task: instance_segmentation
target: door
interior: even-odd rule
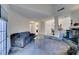
[[[7,26],[7,21],[3,19],[0,18],[0,55],[5,55],[7,52],[7,35],[6,37],[7,33],[7,29],[6,24]]]

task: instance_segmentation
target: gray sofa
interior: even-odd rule
[[[29,32],[21,32],[19,33],[15,33],[11,35],[11,46],[14,47],[23,47],[27,44],[31,42],[33,40],[33,36],[29,36],[32,34]]]

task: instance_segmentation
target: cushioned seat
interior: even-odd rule
[[[11,40],[12,46],[23,47],[32,40],[30,37],[30,32],[21,32],[19,33],[15,33],[11,35]]]

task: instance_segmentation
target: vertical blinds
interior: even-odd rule
[[[6,21],[0,18],[0,55],[2,55],[6,54],[6,46],[7,48],[6,43]]]
[[[0,6],[0,18],[1,16],[1,4]]]
[[[0,55],[5,55],[7,52],[7,35],[6,37],[7,33],[7,29],[6,25],[7,25],[5,18],[1,16],[1,15],[5,16],[6,12],[7,11],[3,10],[1,4],[0,6]]]

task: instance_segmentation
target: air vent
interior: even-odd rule
[[[56,11],[58,12],[62,11],[63,9],[64,11],[64,7]]]

